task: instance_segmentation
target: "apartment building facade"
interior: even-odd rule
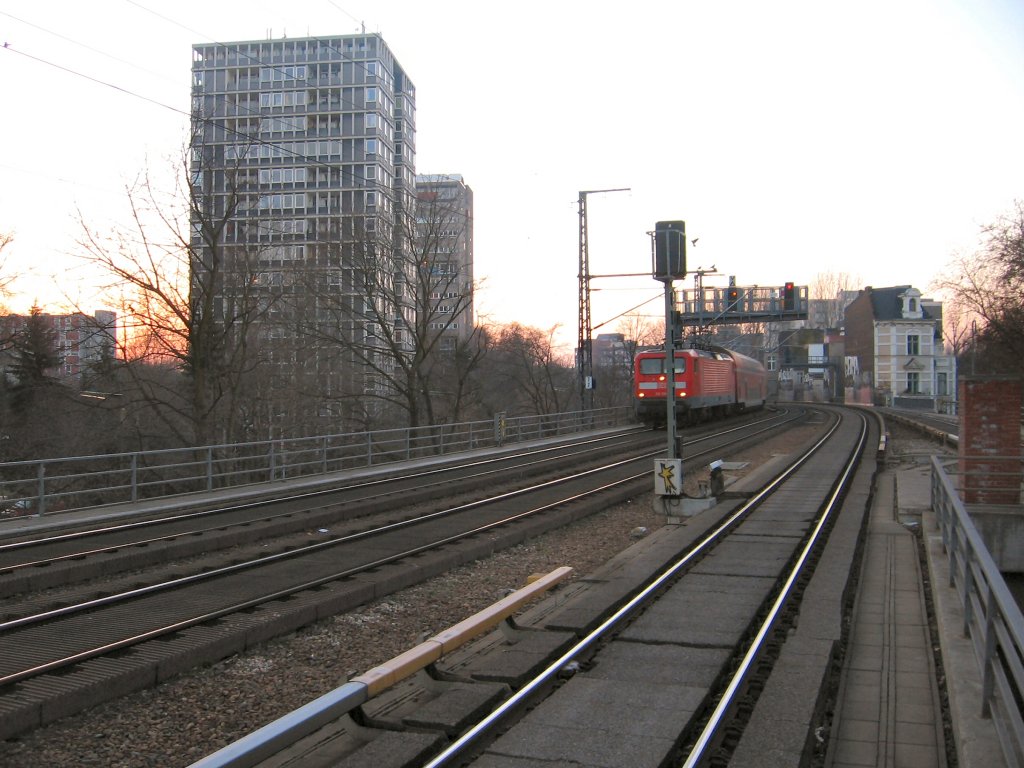
[[[422,307],[428,315],[426,331],[441,334],[439,348],[450,351],[471,336],[475,325],[474,306],[473,192],[460,174],[430,174],[416,176],[417,217],[414,247],[421,251],[421,263],[428,265],[429,274],[425,276],[425,288],[430,295]]]
[[[98,310],[92,315],[81,313],[56,314],[42,313],[38,316],[47,330],[52,334],[54,355],[59,359],[59,364],[47,373],[62,381],[82,383],[91,368],[116,358],[117,314],[111,311]],[[30,316],[13,314],[0,317],[0,338],[6,341],[0,355],[0,368],[7,370],[13,363],[16,355],[17,337],[27,329]]]
[[[260,370],[246,381],[260,412],[251,419],[287,426],[290,432],[316,432],[358,417],[368,395],[379,394],[390,353],[382,340],[400,339],[410,311],[402,303],[404,241],[396,235],[415,208],[415,87],[379,34],[342,35],[193,45],[191,182],[192,208],[193,294],[210,298],[202,308],[224,327],[234,327]]]
[[[848,370],[855,371],[856,380],[847,383],[850,387],[871,386],[875,403],[917,409],[953,412],[956,389],[956,359],[943,348],[941,303],[922,297],[921,291],[908,285],[881,288],[866,287],[845,309],[845,353],[851,360]]]

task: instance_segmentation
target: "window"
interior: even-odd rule
[[[375,87],[367,87],[365,91],[365,101],[369,103],[370,102],[376,102],[378,99],[378,89]]]
[[[663,364],[664,358],[659,357],[657,358],[641,358],[640,362],[640,373],[647,375],[657,375],[663,373]],[[675,361],[675,373],[681,373],[686,371],[686,359],[677,357]]]
[[[276,194],[259,197],[258,208],[263,210],[270,209],[302,209],[306,208],[306,196],[303,192],[299,194]]]
[[[257,225],[257,232],[259,237],[272,237],[282,235],[301,235],[306,233],[306,219],[284,219],[282,220],[267,220],[259,221]]]
[[[367,139],[365,143],[365,151],[367,155],[376,155],[378,150],[378,143],[376,139]]]
[[[917,298],[909,298],[909,312],[917,312]]]
[[[378,118],[377,114],[373,113],[367,113],[365,116],[365,126],[367,129],[376,128],[378,124]]]
[[[301,106],[306,104],[306,91],[277,91],[259,94],[260,108],[280,107]]]
[[[272,68],[273,67],[265,67],[260,69],[260,82],[267,82],[289,80],[306,80],[306,65],[292,66]]]
[[[259,169],[259,184],[265,184],[292,183],[304,183],[306,180],[306,168],[276,168],[272,169]]]
[[[907,355],[916,355],[920,354],[919,348],[920,350],[919,335],[907,335]]]
[[[307,127],[306,116],[296,116],[287,118],[283,117],[271,117],[260,121],[260,133],[270,133],[300,131],[305,131]]]
[[[907,377],[907,393],[912,394],[919,394],[919,374],[916,372],[908,372]]]

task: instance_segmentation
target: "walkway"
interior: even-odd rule
[[[869,521],[863,566],[826,764],[830,768],[873,766],[888,768],[945,768],[951,764],[964,768],[997,768],[1005,765],[992,722],[980,718],[979,673],[968,639],[963,637],[960,600],[948,583],[947,563],[930,509],[930,468],[924,466],[881,471]],[[938,637],[933,639],[929,626],[921,558],[914,530],[922,528],[928,578],[932,589]],[[949,747],[954,753],[948,757],[938,680],[946,684],[952,721]],[[939,659],[933,650],[936,642],[942,647]]]

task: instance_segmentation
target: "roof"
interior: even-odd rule
[[[903,305],[900,297],[913,287],[909,285],[868,289],[872,304],[872,315],[875,320],[899,320],[903,318]],[[932,313],[922,304],[922,315],[924,319],[935,319]]]

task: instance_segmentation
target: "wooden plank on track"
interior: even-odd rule
[[[534,580],[526,586],[516,591],[497,602],[407,651],[353,679],[349,682],[365,684],[369,698],[375,695],[429,665],[484,632],[491,629],[510,616],[524,604],[568,578],[572,571],[571,567],[563,566]]]

